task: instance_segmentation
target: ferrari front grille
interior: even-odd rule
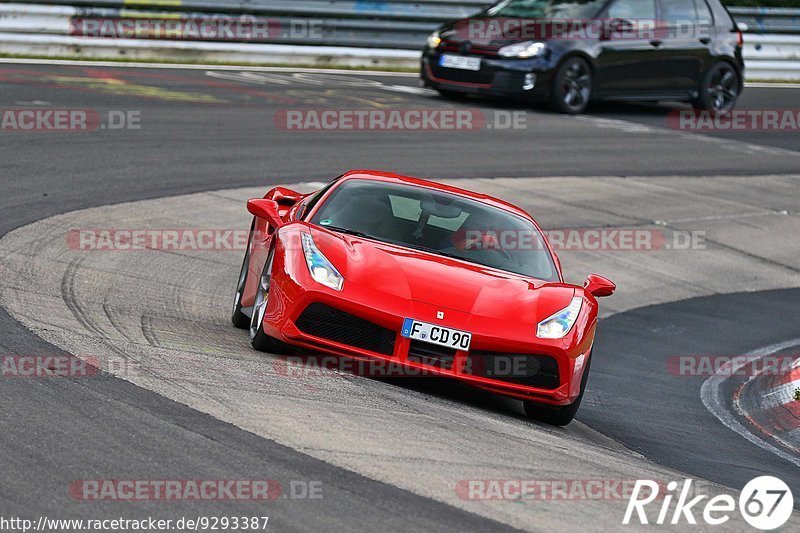
[[[538,355],[502,353],[476,350],[469,353],[464,370],[465,374],[487,378],[515,384],[550,390],[557,388],[560,384],[558,365],[556,360],[550,356]]]
[[[448,370],[452,369],[455,356],[457,350],[415,340],[411,340],[409,348],[408,360],[413,362],[437,367]]]
[[[393,355],[395,340],[395,332],[361,318],[321,303],[316,302],[308,305],[296,321],[296,325],[303,333],[324,339],[366,350],[386,355]]]

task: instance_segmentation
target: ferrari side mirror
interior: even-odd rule
[[[294,205],[298,201],[303,198],[302,194],[287,188],[279,186],[274,188],[267,194],[266,198],[276,201],[279,205],[288,206]]]
[[[589,274],[584,284],[584,289],[596,297],[604,297],[612,295],[615,292],[616,286],[612,281],[602,276],[594,274]]]
[[[283,219],[279,216],[278,209],[278,203],[272,200],[258,198],[248,200],[247,205],[248,211],[253,215],[259,218],[265,219],[269,224],[271,226],[276,229],[284,224]]]

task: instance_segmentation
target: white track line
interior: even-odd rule
[[[789,215],[788,210],[780,210],[776,211],[764,211],[745,213],[695,217],[661,220],[654,220],[653,223],[657,225],[667,225],[675,223],[681,223],[705,221],[712,221],[736,219],[768,216],[783,215]]]
[[[794,83],[779,83],[757,82],[746,82],[745,85],[746,88],[769,88],[792,89],[800,89],[800,84]]]
[[[184,70],[227,70],[269,72],[301,72],[316,73],[320,72],[355,75],[377,75],[389,77],[418,77],[418,73],[410,72],[397,72],[389,71],[322,68],[312,68],[308,67],[300,68],[288,66],[283,67],[235,65],[193,64],[102,61],[76,60],[46,59],[0,58],[0,63],[20,64],[79,66],[92,66],[130,68],[173,69]]]
[[[90,66],[109,66],[131,68],[177,69],[199,70],[204,69],[261,71],[270,72],[314,72],[323,71],[337,73],[375,75],[402,77],[418,77],[418,73],[410,72],[401,72],[374,70],[354,70],[350,69],[314,68],[277,67],[257,66],[217,65],[187,64],[179,63],[164,63],[100,61],[38,58],[40,59],[14,58],[0,58],[0,63]],[[800,89],[800,84],[793,83],[745,82],[745,88],[765,88]]]
[[[733,413],[726,407],[721,387],[724,382],[740,368],[749,362],[744,362],[731,369],[731,362],[724,365],[712,376],[705,381],[701,388],[701,398],[706,408],[727,427],[752,443],[800,467],[800,458],[771,444],[753,432],[737,420]],[[760,348],[745,354],[745,358],[750,357],[765,357],[780,351],[800,345],[800,338]]]

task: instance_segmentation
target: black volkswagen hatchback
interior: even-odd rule
[[[503,0],[472,17],[444,24],[428,38],[421,60],[421,76],[424,84],[451,98],[474,94],[549,101],[556,111],[573,114],[584,112],[591,100],[671,100],[691,102],[696,109],[723,112],[733,109],[743,86],[742,33],[720,0]]]

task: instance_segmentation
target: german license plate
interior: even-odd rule
[[[457,56],[444,54],[440,56],[440,66],[448,68],[475,71],[479,71],[481,67],[481,59],[479,58]]]
[[[438,325],[426,323],[409,318],[405,318],[401,332],[402,336],[413,339],[458,350],[468,351],[471,340],[471,333],[453,329]]]

